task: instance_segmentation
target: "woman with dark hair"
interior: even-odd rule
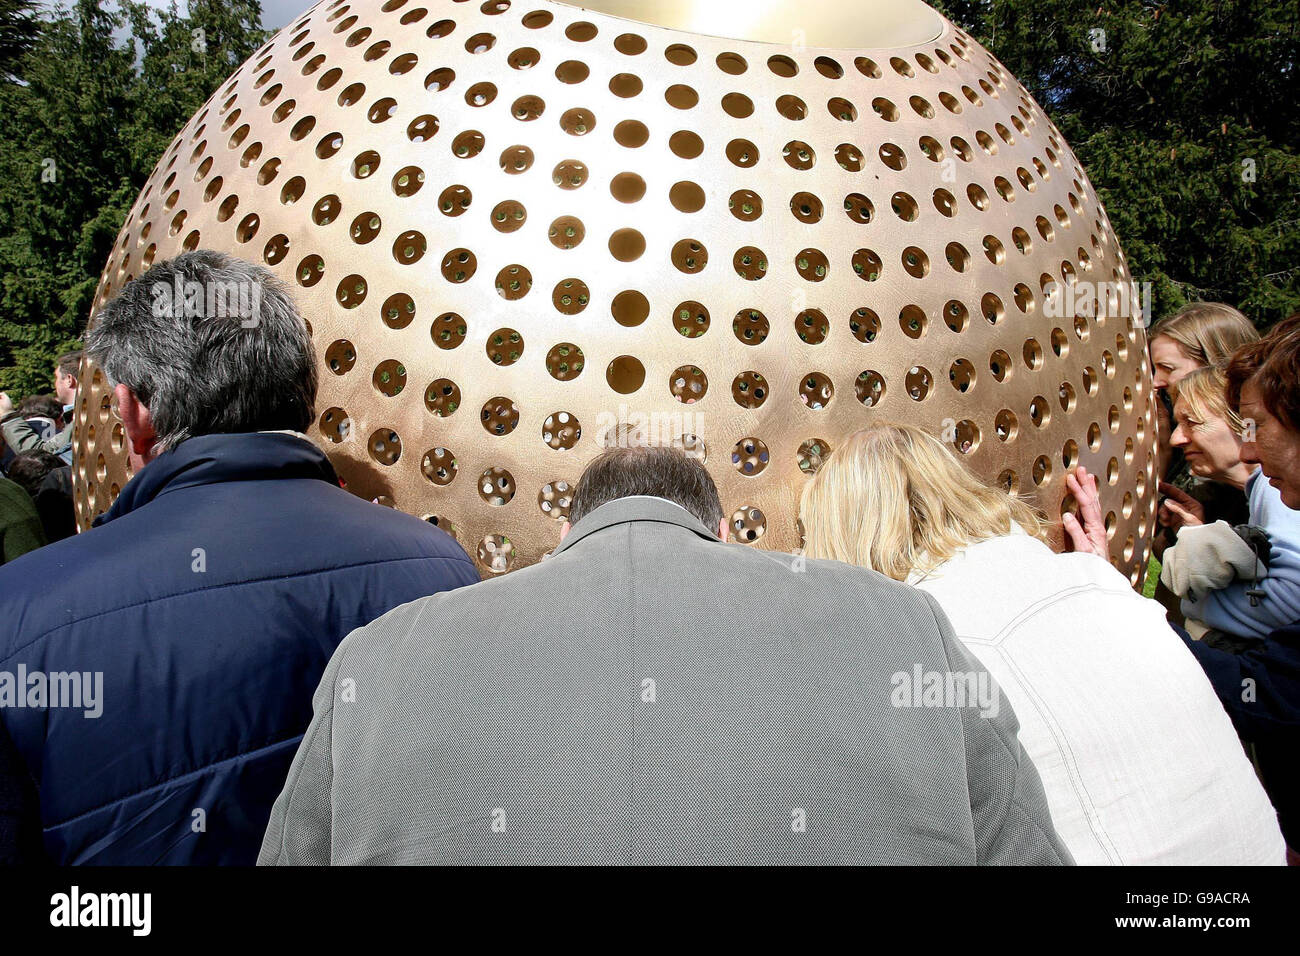
[[[21,453],[9,464],[8,477],[23,487],[31,497],[41,521],[47,542],[56,542],[77,533],[71,471],[73,466],[65,464],[59,456],[43,450],[34,450]]]
[[[1242,739],[1251,742],[1262,781],[1278,811],[1283,834],[1289,845],[1288,862],[1300,866],[1300,861],[1300,755],[1300,619],[1275,630],[1265,638],[1238,652],[1188,639],[1187,644],[1202,665]],[[1242,461],[1260,466],[1263,480],[1277,490],[1285,507],[1300,510],[1300,313],[1276,325],[1261,341],[1238,349],[1227,366],[1226,402],[1243,420]]]

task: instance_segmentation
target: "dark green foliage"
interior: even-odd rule
[[[258,2],[225,3],[191,0],[187,17],[174,6],[160,12],[132,2],[122,3],[123,14],[110,13],[91,0],[33,18],[24,4],[0,0],[0,389],[19,395],[49,390],[54,357],[74,346],[87,320],[99,275],[124,219],[157,160],[176,133],[228,75],[264,42]]]
[[[30,0],[0,0],[0,77],[12,80],[16,66],[34,45],[40,29],[36,14],[36,4]]]
[[[1189,300],[1220,300],[1237,306],[1264,327],[1300,309],[1300,4],[1293,0],[1191,0],[1161,4],[1131,0],[1103,3],[1074,0],[939,0],[934,4],[988,48],[1028,89],[1061,130],[1096,186],[1137,281],[1152,281],[1154,317],[1165,316]]]
[[[936,0],[935,4],[994,53],[1047,110],[1090,173],[1138,280],[1152,282],[1157,318],[1194,299],[1227,300],[1265,326],[1300,308],[1300,4],[1293,0],[1191,0],[1162,4],[1127,0],[1098,5],[1077,0]],[[188,16],[123,2],[121,14],[109,14],[90,0],[50,13],[22,0],[0,0],[0,386],[19,395],[48,389],[54,356],[74,344],[86,321],[100,270],[134,198],[171,138],[229,74],[265,41],[257,0],[190,0]],[[1104,31],[1104,49],[1095,48],[1096,30]],[[1251,160],[1255,181],[1242,176]]]

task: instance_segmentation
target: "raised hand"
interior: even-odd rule
[[[1072,514],[1066,511],[1062,516],[1063,525],[1074,551],[1096,554],[1104,559],[1109,559],[1107,535],[1101,509],[1096,477],[1090,474],[1084,466],[1079,465],[1073,474],[1066,473],[1066,486],[1077,502],[1082,523]]]

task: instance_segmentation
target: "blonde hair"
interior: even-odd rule
[[[1246,344],[1260,340],[1260,333],[1243,313],[1227,304],[1211,302],[1196,302],[1186,306],[1156,323],[1148,332],[1148,342],[1162,335],[1174,341],[1189,358],[1203,366],[1224,366],[1238,348]]]
[[[1034,537],[1044,537],[1047,521],[1024,501],[986,485],[967,471],[944,442],[911,425],[879,423],[853,434],[831,454],[803,490],[800,516],[805,530],[805,552],[808,557],[834,559],[874,569],[896,580],[906,580],[910,572],[931,570],[971,543],[1012,533],[1016,525]]]
[[[1175,402],[1181,401],[1192,418],[1202,422],[1210,418],[1217,418],[1226,422],[1234,434],[1240,435],[1244,427],[1242,420],[1229,404],[1226,396],[1227,380],[1224,371],[1218,367],[1210,366],[1193,371],[1171,387]]]

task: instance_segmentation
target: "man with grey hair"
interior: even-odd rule
[[[196,251],[153,266],[102,309],[87,336],[87,351],[110,382],[135,474],[93,528],[0,568],[0,619],[17,625],[0,636],[0,718],[37,793],[45,854],[61,864],[252,863],[293,753],[310,719],[310,697],[332,652],[347,633],[404,602],[478,580],[471,561],[449,535],[418,519],[347,494],[327,457],[303,433],[313,422],[318,373],[310,335],[286,288],[264,269],[214,251]],[[4,674],[38,677],[50,692],[5,699]],[[79,692],[69,707],[52,697],[57,676]]]
[[[333,656],[315,697],[315,715],[275,807],[259,858],[261,864],[541,863],[670,864],[880,863],[885,864],[1068,864],[1070,855],[1054,831],[1038,774],[1020,746],[1010,706],[982,710],[971,700],[899,707],[893,685],[916,672],[987,683],[987,671],[967,653],[932,597],[869,570],[733,545],[716,487],[700,462],[673,448],[635,445],[606,449],[583,473],[556,551],[540,564],[465,589],[414,601],[349,635]]]

